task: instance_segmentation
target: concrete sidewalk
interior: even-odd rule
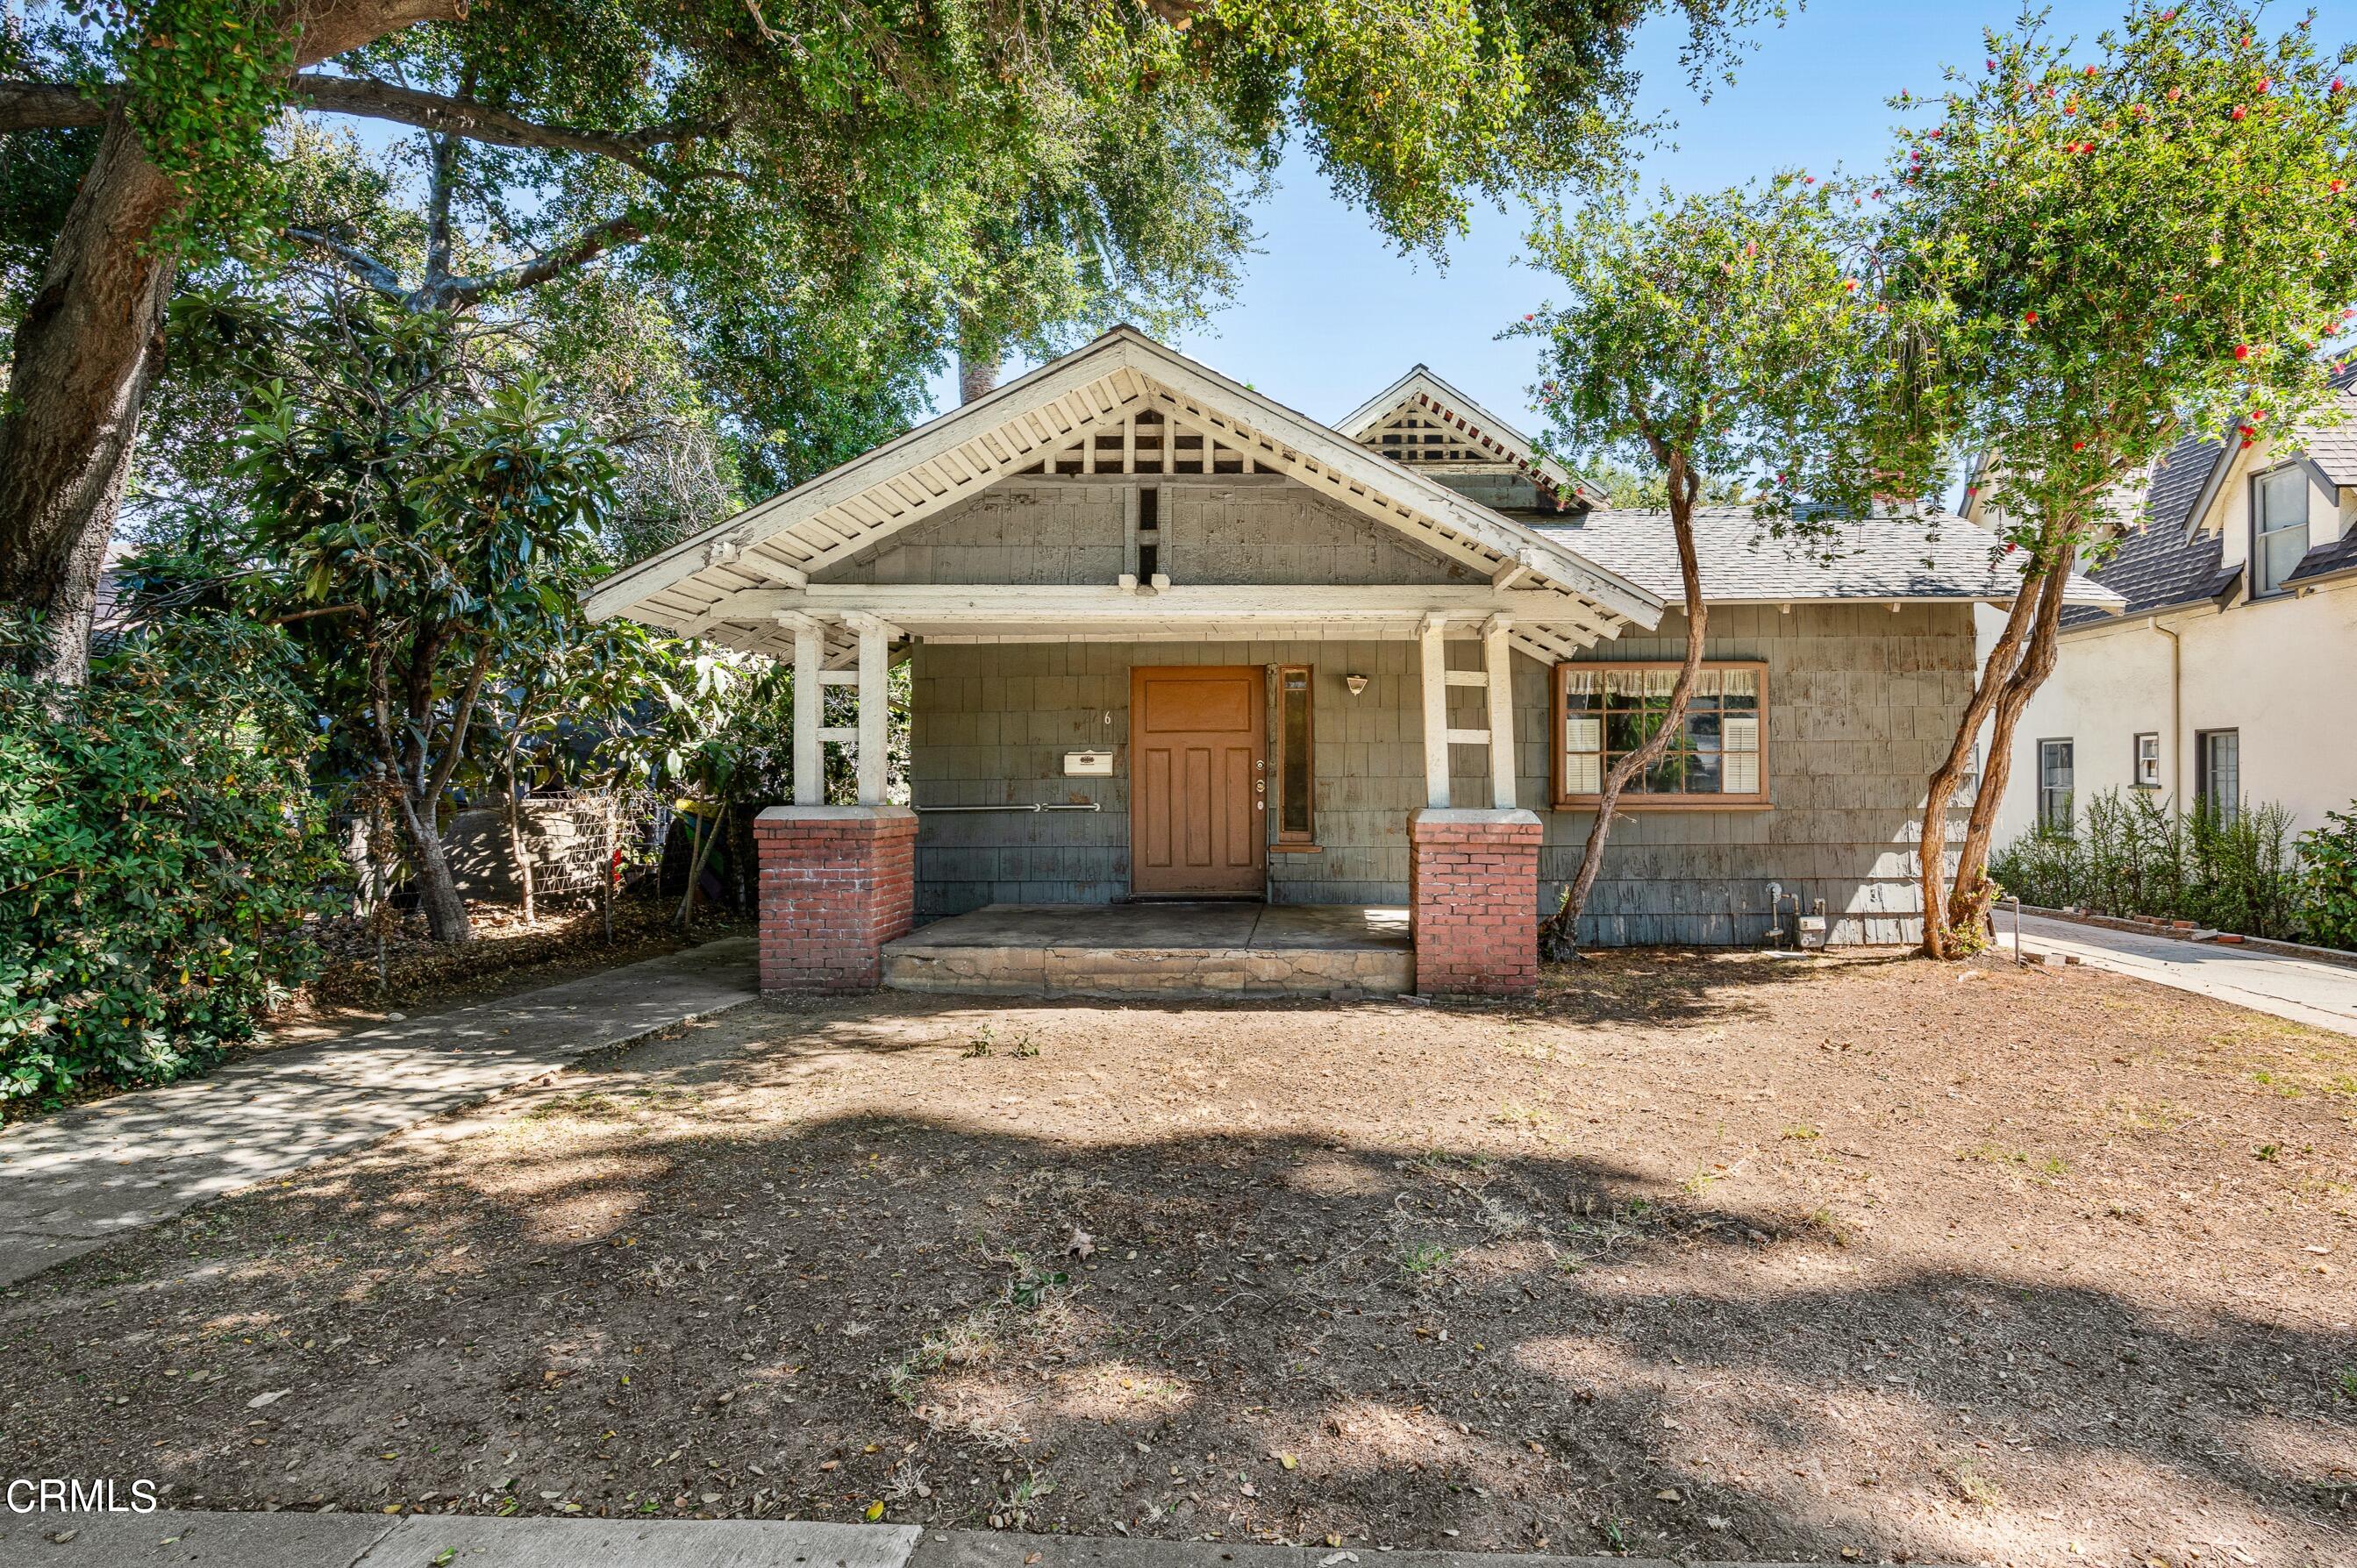
[[[2357,1036],[2357,968],[2222,945],[2119,930],[2025,914],[2020,920],[2026,954],[2057,953],[2079,958],[2083,963],[2214,998],[2297,1022]],[[2011,914],[2001,910],[1996,917],[1998,951],[2009,953],[2013,934]]]
[[[614,1521],[540,1518],[506,1520],[476,1517],[168,1512],[144,1515],[0,1516],[0,1559],[15,1568],[1732,1568],[1729,1564],[1679,1563],[1652,1558],[1578,1558],[1463,1552],[1383,1551],[1361,1543],[1344,1551],[1227,1542],[1085,1538],[787,1521]]]
[[[268,1053],[200,1077],[93,1102],[0,1133],[0,1286],[103,1244],[112,1236],[172,1217],[200,1202],[369,1144],[440,1113],[539,1078],[582,1056],[730,1008],[758,996],[755,940],[737,937],[490,1002],[382,1025],[348,1036]]]

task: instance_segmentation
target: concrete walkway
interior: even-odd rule
[[[267,1053],[200,1077],[100,1101],[0,1133],[0,1286],[103,1244],[113,1235],[163,1220],[226,1192],[285,1175],[551,1072],[576,1058],[735,1006],[758,995],[754,940],[737,937],[488,1003],[407,1018],[339,1038]]]
[[[145,1515],[0,1515],[0,1560],[17,1568],[1674,1568],[1665,1559],[1565,1557],[1458,1552],[1383,1552],[1361,1543],[1343,1551],[1237,1543],[1061,1537],[786,1521],[619,1521],[465,1517],[161,1512]],[[1729,1568],[1726,1564],[1679,1563],[1674,1568]]]
[[[2114,929],[2025,914],[2021,918],[2024,953],[2056,953],[2077,957],[2084,963],[2214,998],[2307,1025],[2357,1036],[2357,968],[2233,947]],[[2009,952],[2013,935],[2011,913],[2000,909],[1996,918],[1999,950]]]

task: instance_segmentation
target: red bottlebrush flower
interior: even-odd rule
[[[2172,86],[2167,90],[2165,97],[2171,102],[2177,102],[2181,96],[2181,87]]]
[[[2345,188],[2345,182],[2338,178],[2334,178],[2329,182],[2329,188],[2331,193],[2340,194]]]
[[[2072,445],[2072,451],[2076,452],[2083,450],[2084,446],[2084,441],[2074,441]]]
[[[2336,93],[2344,90],[2343,79],[2337,76],[2330,83],[2330,91]]]
[[[1985,59],[1985,70],[1989,72],[1993,72],[1996,70],[1997,62],[1993,59]]]
[[[2090,63],[2085,69],[2085,76],[2091,80],[2094,79],[2098,73],[2097,67]]]
[[[2251,348],[2246,344],[2238,344],[2233,350],[2233,357],[2239,361],[2247,360],[2251,353]]]
[[[2039,314],[2033,309],[2025,312],[2024,318],[2025,323],[2029,325],[2036,325],[2039,319]]]
[[[2246,117],[2246,109],[2243,106],[2237,105],[2231,111],[2230,119],[2238,123]]]

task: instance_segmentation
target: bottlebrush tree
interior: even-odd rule
[[[1873,413],[1881,429],[1914,445],[1934,437],[1977,456],[1972,478],[1982,517],[2021,566],[2021,585],[1927,793],[1920,845],[1926,951],[1936,957],[1975,948],[1987,931],[1989,839],[2021,714],[2052,668],[2066,584],[2074,562],[2100,559],[2133,517],[2135,489],[2156,459],[2188,432],[2240,439],[2330,415],[2330,349],[2357,297],[2357,149],[2352,149],[2357,49],[2319,48],[2309,20],[2267,35],[2256,7],[2220,3],[2140,7],[2089,48],[2046,31],[2041,13],[2026,11],[2011,34],[1987,33],[1983,60],[1948,72],[1944,92],[1926,100],[1901,93],[1896,106],[1930,114],[1901,133],[1885,199],[1882,286],[1919,333]],[[1951,882],[1943,886],[1950,809],[1986,725],[1988,753]]]

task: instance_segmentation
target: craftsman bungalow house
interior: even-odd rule
[[[1533,451],[1528,440],[1421,366],[1329,428],[1125,328],[597,585],[589,607],[794,662],[796,799],[759,823],[764,985],[1086,989],[1517,991],[1535,983],[1534,922],[1574,868],[1602,773],[1666,694],[1682,645],[1675,554],[1666,517],[1619,509]],[[1755,943],[1771,928],[1771,886],[1825,914],[1836,942],[1902,942],[1917,924],[1910,854],[1922,787],[1970,687],[1975,607],[2012,592],[1985,534],[1954,521],[1873,521],[1831,567],[1761,542],[1745,511],[1702,518],[1703,576],[1712,601],[1708,674],[1673,753],[1625,799],[1583,935],[1597,943]],[[912,660],[909,802],[886,800],[887,671]],[[823,746],[856,748],[857,802],[823,800]],[[822,703],[830,684],[857,693],[856,723],[828,726]]]

